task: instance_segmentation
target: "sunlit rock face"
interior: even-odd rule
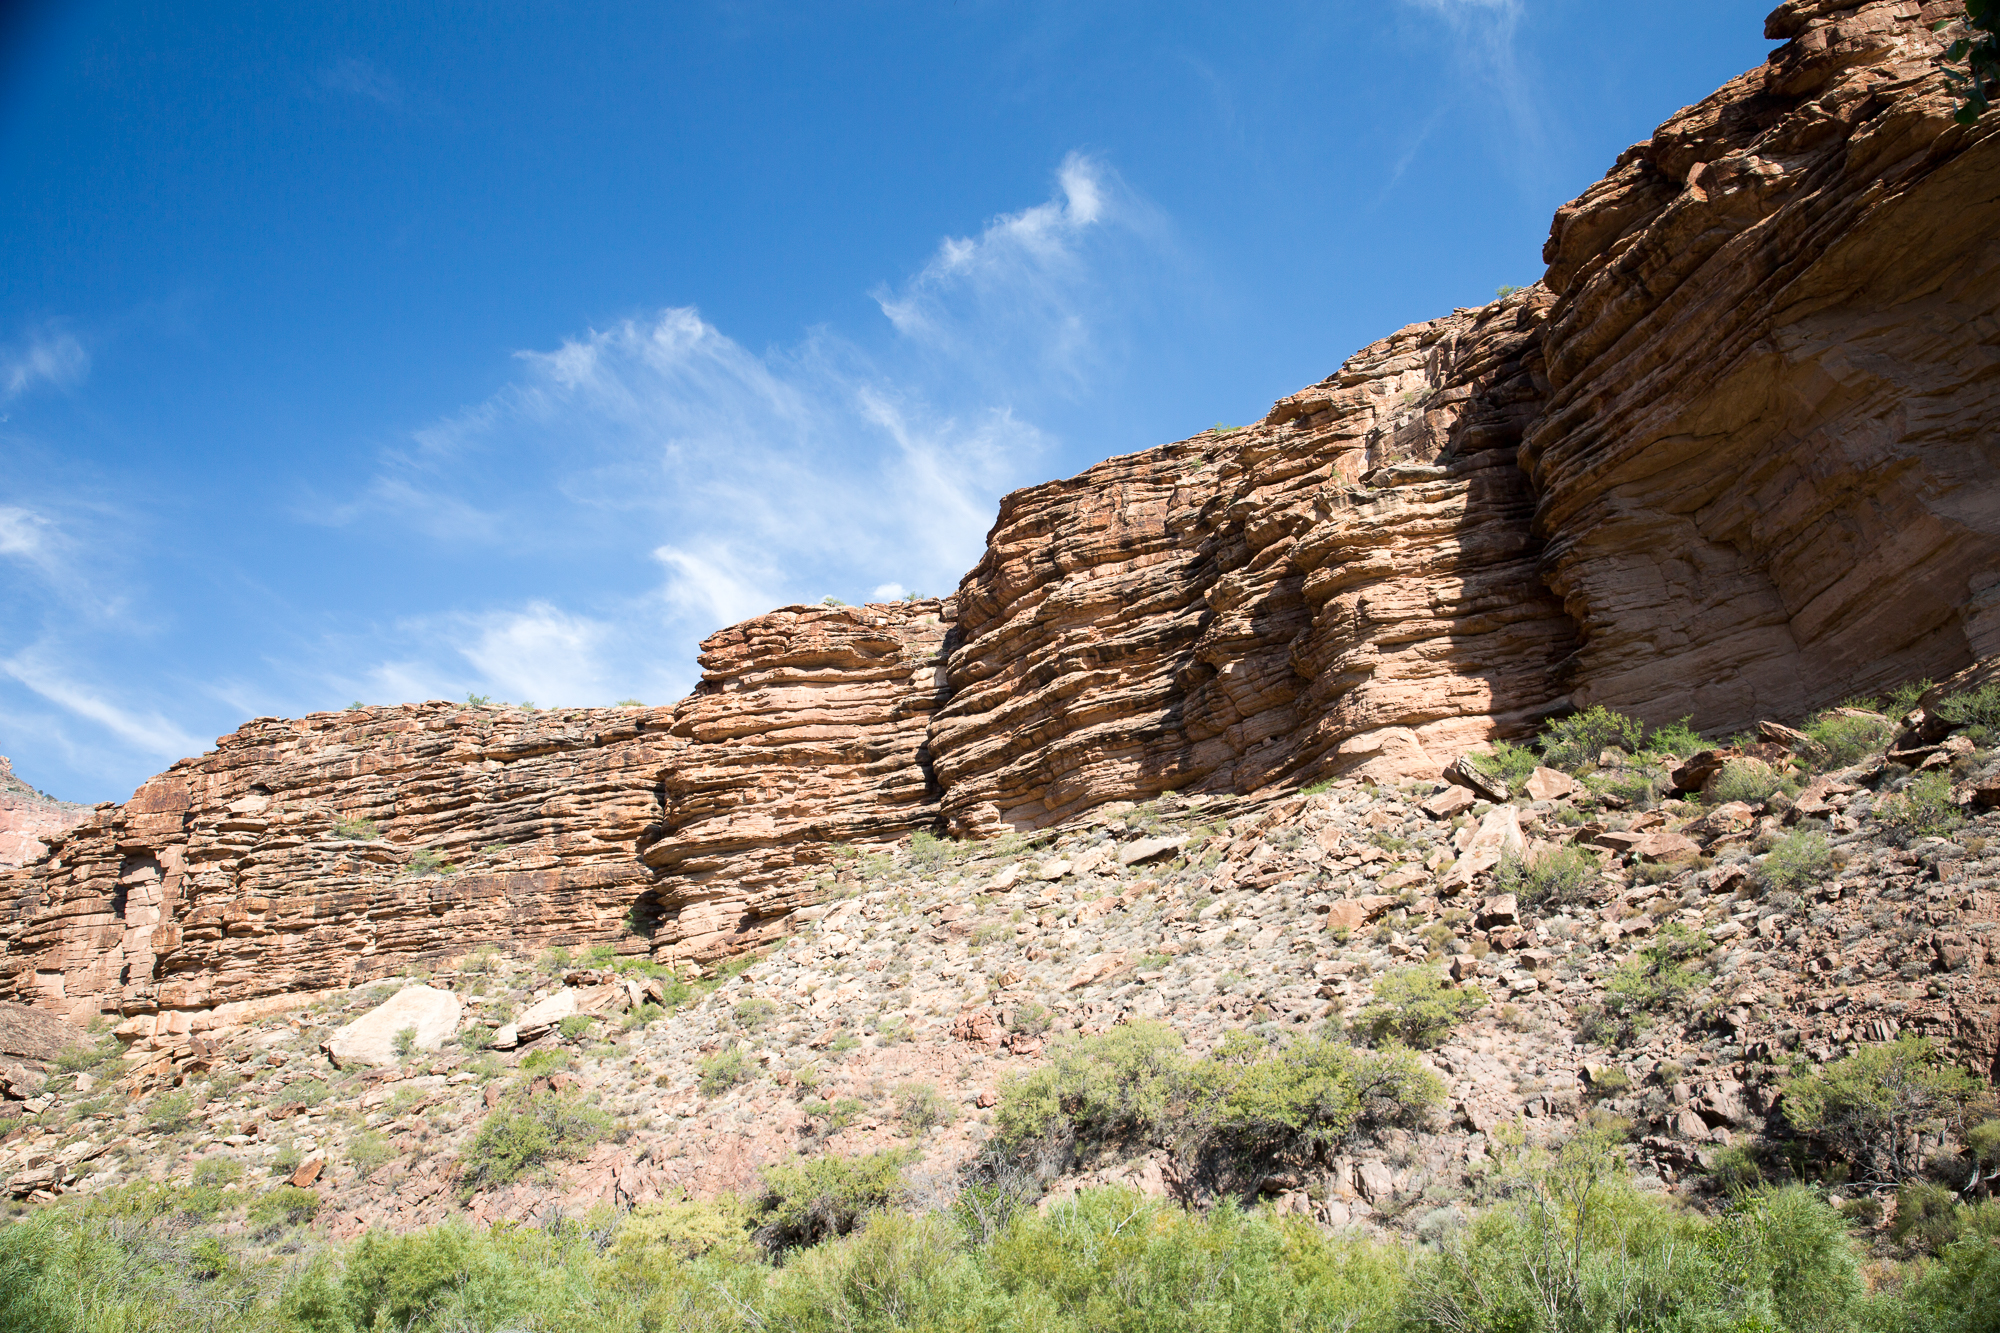
[[[1,874],[0,994],[79,1017],[120,1014],[128,1036],[154,1042],[478,948],[602,947],[702,965],[772,942],[863,853],[925,829],[974,836],[1053,826],[1107,802],[1177,791],[1256,793],[1342,776],[1431,779],[1466,748],[1531,732],[1550,712],[1590,703],[1724,733],[2000,652],[2000,254],[1989,203],[2000,191],[2000,117],[1958,128],[1932,28],[1954,5],[1810,1],[1771,16],[1772,58],[1664,125],[1554,219],[1543,283],[1391,334],[1243,429],[1211,431],[1006,496],[979,565],[945,601],[782,608],[709,637],[696,693],[672,707],[525,711],[430,703],[256,721],[63,831],[43,858]]]

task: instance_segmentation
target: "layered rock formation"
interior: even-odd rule
[[[1048,827],[1105,802],[1173,790],[1249,793],[1336,776],[1433,777],[1458,753],[1584,703],[1723,732],[2000,652],[2000,317],[2000,250],[1985,219],[2000,179],[2000,120],[1960,129],[1937,60],[1945,4],[1793,0],[1771,16],[1771,60],[1670,120],[1555,219],[1544,284],[1386,337],[1245,430],[1206,433],[1006,497],[983,560],[947,602],[783,609],[705,642],[701,687],[675,708],[504,713],[435,704],[253,723],[70,831],[47,860],[0,880],[13,909],[0,992],[82,1014],[113,1010],[166,1041],[216,1008],[343,985],[487,941],[523,950],[586,942],[704,962],[770,941],[822,887],[844,849],[939,825],[965,836]],[[452,875],[420,873],[429,857],[462,867]]]
[[[1545,254],[1556,299],[1543,339],[1548,397],[1521,453],[1539,495],[1536,529],[1548,538],[1546,576],[1580,626],[1577,697],[1658,719],[1692,713],[1698,727],[1726,731],[1920,675],[1942,676],[2000,647],[2000,253],[1991,208],[2000,187],[2000,117],[1963,130],[1935,61],[1943,41],[1929,25],[1962,14],[1961,5],[1890,0],[1860,5],[1793,0],[1771,15],[1766,36],[1789,40],[1768,62],[1667,121],[1651,140],[1626,151],[1608,177],[1558,213]]]
[[[0,755],[0,868],[17,866],[40,857],[45,851],[44,835],[56,834],[79,823],[90,814],[90,806],[60,801],[41,792],[15,776],[8,758]]]
[[[1432,777],[1463,748],[1517,730],[1559,701],[1557,665],[1574,647],[1568,619],[1535,575],[1539,547],[1528,531],[1534,500],[1513,456],[1537,397],[1527,366],[1549,300],[1535,291],[1408,328],[1359,352],[1323,383],[1281,402],[1260,425],[1111,460],[1076,477],[1007,496],[984,558],[956,594],[959,639],[945,666],[952,697],[937,715],[931,743],[949,822],[960,832],[1044,826],[1108,799],[1178,790],[1247,791],[1324,771]]]
[[[833,843],[884,840],[933,821],[936,801],[922,778],[923,718],[935,695],[938,602],[871,608],[788,608],[714,636],[704,644],[702,687],[678,707],[520,711],[431,703],[254,721],[54,839],[49,857],[0,879],[0,894],[12,905],[3,993],[83,1019],[99,1012],[132,1015],[125,1035],[174,1043],[200,1028],[492,944],[518,951],[587,944],[712,959],[767,940]]]

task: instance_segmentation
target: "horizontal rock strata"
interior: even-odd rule
[[[432,703],[253,723],[55,838],[51,856],[0,876],[7,916],[0,993],[71,1014],[122,1013],[129,1035],[179,1041],[194,1026],[493,942],[521,951],[588,942],[703,964],[771,942],[855,850],[933,827],[971,836],[1051,827],[1107,802],[1167,792],[1262,793],[1333,777],[1436,778],[1464,749],[1529,732],[1551,711],[1594,703],[1719,734],[2000,653],[2000,254],[1987,219],[2000,178],[2000,117],[1958,128],[1931,24],[1958,12],[1941,2],[1792,0],[1770,18],[1770,61],[1675,116],[1554,219],[1544,283],[1383,338],[1249,428],[1208,432],[1006,497],[981,561],[946,602],[782,608],[704,642],[701,686],[674,708],[509,712]]]
[[[6,756],[0,756],[0,868],[17,866],[40,857],[45,851],[44,835],[56,834],[81,822],[90,815],[90,806],[53,799],[16,777]]]

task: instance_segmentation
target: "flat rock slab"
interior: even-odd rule
[[[1117,853],[1117,859],[1120,864],[1127,867],[1155,860],[1179,851],[1188,841],[1186,836],[1170,837],[1145,837],[1120,846]]]
[[[53,1061],[70,1047],[92,1045],[92,1038],[81,1029],[46,1011],[9,1003],[0,1003],[0,1054],[41,1062]]]
[[[414,1050],[435,1050],[458,1029],[462,1010],[461,1000],[454,993],[419,984],[404,988],[382,1004],[337,1030],[322,1046],[338,1068],[359,1065],[384,1066],[397,1064],[401,1058],[395,1050],[396,1035],[406,1029],[415,1029]]]

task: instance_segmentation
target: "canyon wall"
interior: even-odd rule
[[[766,942],[828,888],[850,850],[938,827],[967,837],[1050,826],[1105,802],[1174,790],[1250,792],[1342,774],[1432,778],[1458,753],[1590,702],[1722,732],[2000,652],[2000,241],[1988,218],[2000,184],[2000,115],[1961,129],[1937,61],[1948,4],[1793,0],[1770,17],[1771,60],[1671,119],[1554,219],[1543,283],[1385,337],[1253,424],[1130,455],[1005,498],[981,562],[945,602],[783,608],[704,642],[701,686],[673,708],[508,712],[431,703],[252,723],[59,838],[49,857],[0,877],[7,915],[0,993],[84,1015],[127,1014],[129,1034],[168,1042],[243,1005],[274,1003],[476,947],[599,944],[704,963]]]
[[[44,837],[74,826],[89,816],[90,806],[56,800],[17,778],[6,755],[0,757],[0,869],[21,865],[41,856],[45,850]]]

